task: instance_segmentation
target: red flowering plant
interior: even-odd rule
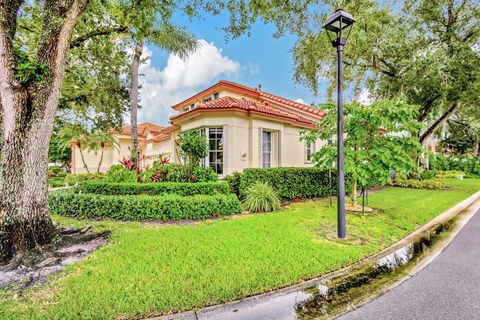
[[[143,156],[138,159],[138,168],[137,166],[132,158],[128,158],[128,159],[124,157],[123,160],[119,161],[121,165],[122,165],[127,169],[131,171],[135,171],[137,175],[137,181],[140,182],[141,178],[141,174],[149,169],[149,166],[144,164],[145,162],[145,156]]]
[[[300,192],[294,200],[295,202],[299,202],[300,200],[303,196],[302,192],[301,194]]]

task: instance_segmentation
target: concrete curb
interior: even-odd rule
[[[424,268],[438,256],[448,245],[455,237],[470,219],[480,208],[480,191],[479,191],[436,217],[421,227],[392,245],[373,255],[365,258],[353,264],[319,277],[283,288],[225,303],[208,307],[202,308],[196,311],[190,311],[150,318],[150,320],[197,320],[208,314],[214,314],[221,311],[234,310],[243,305],[249,305],[261,303],[273,298],[285,296],[317,285],[330,279],[344,275],[364,265],[367,265],[405,246],[421,235],[428,233],[429,230],[436,225],[448,222],[458,216],[457,222],[448,237],[438,242],[433,250],[429,253],[427,257],[410,271],[408,275],[397,281],[392,285],[383,290],[379,295],[385,293],[409,279]],[[354,306],[357,308],[367,303],[378,296],[378,294],[360,305]]]

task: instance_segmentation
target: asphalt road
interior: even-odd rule
[[[480,210],[469,221],[455,238],[437,258],[413,277],[385,294],[365,305],[339,318],[343,320],[372,320],[377,319],[381,320],[394,319],[402,320],[417,319],[453,320],[468,319],[480,319]]]

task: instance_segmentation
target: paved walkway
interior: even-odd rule
[[[377,319],[381,320],[394,319],[402,320],[417,319],[440,319],[445,320],[480,319],[480,211],[478,211],[464,227],[456,237],[434,261],[413,277],[385,294],[360,308],[349,313],[339,318],[341,320],[372,320]]]

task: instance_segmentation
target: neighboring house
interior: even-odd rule
[[[192,129],[200,129],[206,134],[210,148],[209,155],[202,164],[210,166],[221,176],[252,167],[262,168],[277,167],[297,167],[312,166],[311,154],[322,146],[324,142],[320,141],[310,144],[300,140],[300,132],[313,129],[326,113],[319,109],[274,95],[265,92],[257,88],[253,88],[227,81],[220,82],[173,106],[178,113],[170,118],[171,126],[163,127],[148,123],[139,124],[139,148],[148,165],[162,156],[175,163],[182,162],[179,156],[177,144],[179,133]],[[130,157],[130,140],[131,128],[126,125],[121,132],[113,131],[114,136],[118,139],[120,146],[119,150],[114,150],[109,146],[106,151],[101,171],[105,171],[124,157]],[[78,148],[74,147],[72,154],[72,173],[85,173]],[[91,153],[84,153],[87,164],[93,168],[98,162],[99,156]]]

